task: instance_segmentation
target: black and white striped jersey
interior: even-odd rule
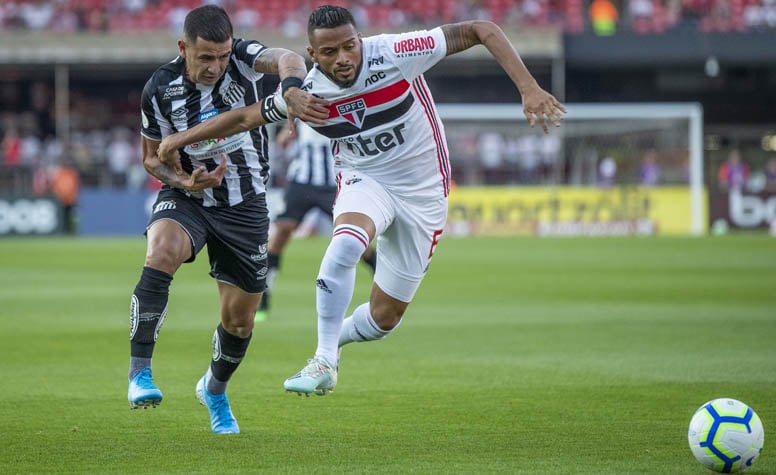
[[[333,158],[330,140],[317,132],[300,120],[296,125],[298,137],[294,157],[288,166],[287,177],[288,181],[307,185],[336,187],[336,179],[333,164]]]
[[[262,74],[253,70],[254,61],[267,48],[258,41],[234,39],[231,57],[224,76],[213,86],[192,83],[186,76],[184,59],[180,57],[158,68],[145,85],[142,96],[141,108],[142,124],[141,133],[148,139],[158,141],[169,135],[195,126],[199,123],[226,111],[250,105],[262,99]],[[265,186],[269,178],[268,137],[264,127],[221,138],[201,141],[187,146],[179,151],[183,170],[189,173],[202,164],[209,170],[216,168],[221,154],[228,155],[227,170],[222,184],[218,187],[205,190],[200,193],[190,193],[193,197],[202,199],[203,206],[234,206],[266,191]]]

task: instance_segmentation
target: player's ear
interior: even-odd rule
[[[180,39],[177,41],[177,45],[179,50],[179,54],[182,58],[186,58],[186,46],[184,41]]]
[[[314,49],[310,46],[307,46],[306,50],[312,62],[316,63],[315,57],[315,53]]]

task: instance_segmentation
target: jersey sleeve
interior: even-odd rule
[[[432,67],[447,55],[447,47],[445,37],[441,28],[437,27],[431,30],[422,30],[405,33],[381,36],[381,49],[388,55],[406,78],[411,81]]]
[[[241,72],[242,72],[250,77],[250,73],[254,76],[253,81],[258,79],[263,75],[260,73],[256,73],[254,68],[255,59],[268,49],[265,45],[255,40],[235,39],[233,45],[233,54],[236,60],[248,66],[247,68],[241,68]]]
[[[152,77],[146,84],[142,93],[141,100],[141,134],[150,140],[161,141],[164,137],[173,133],[171,122],[162,114],[155,92],[156,93],[157,88]]]

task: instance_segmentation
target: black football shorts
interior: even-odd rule
[[[293,182],[289,182],[285,190],[284,199],[286,208],[285,211],[278,215],[276,219],[280,220],[285,219],[289,219],[297,222],[301,222],[307,212],[314,208],[318,208],[325,213],[332,217],[332,210],[334,201],[336,197],[336,187],[332,186],[318,186]]]
[[[207,245],[210,267],[210,275],[217,280],[234,285],[249,293],[263,292],[266,286],[267,262],[267,249],[269,226],[269,217],[264,193],[231,207],[204,207],[199,200],[191,198],[179,190],[171,189],[162,189],[157,197],[148,226],[161,219],[169,219],[178,223],[189,235],[192,245],[192,257],[185,262],[193,262],[203,247]]]

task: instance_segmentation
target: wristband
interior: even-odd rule
[[[261,112],[262,117],[266,123],[271,123],[283,121],[287,118],[286,113],[279,108],[276,99],[276,94],[271,94],[263,99],[262,103]]]
[[[295,87],[300,89],[303,83],[303,80],[297,77],[287,77],[281,81],[281,95],[285,95],[285,92],[289,89]]]

